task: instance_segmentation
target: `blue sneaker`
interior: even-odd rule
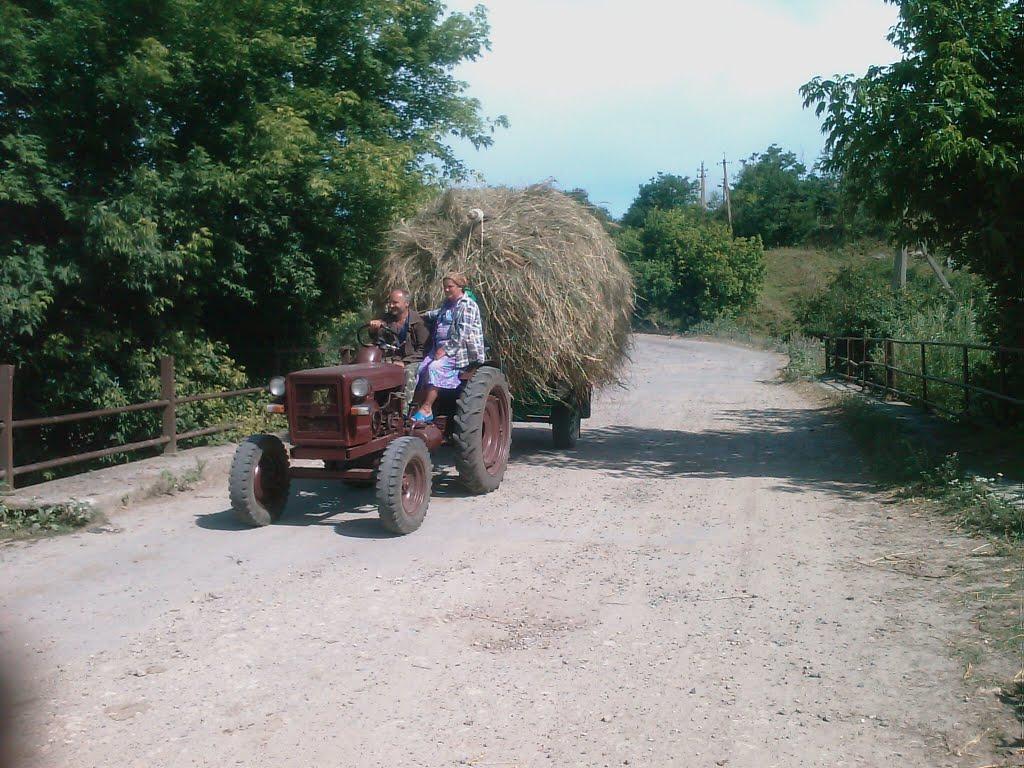
[[[434,418],[433,414],[424,414],[420,411],[417,411],[412,417],[412,421],[419,423],[424,423],[428,424],[433,422]]]

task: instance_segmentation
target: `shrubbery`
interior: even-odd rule
[[[726,226],[691,208],[676,208],[668,210],[654,209],[648,213],[640,230],[628,229],[619,234],[619,246],[634,270],[638,293],[638,313],[642,319],[684,326],[741,311],[754,301],[764,276],[763,248],[759,239],[732,238]]]
[[[444,138],[457,134],[480,146],[491,143],[489,127],[453,73],[456,64],[478,57],[488,44],[484,10],[449,14],[441,1],[359,0],[343,4],[272,0],[257,4],[177,0],[141,5],[102,0],[56,0],[47,4],[0,3],[0,362],[16,364],[16,416],[32,416],[121,405],[156,397],[159,356],[173,353],[184,392],[233,388],[271,368],[276,348],[314,345],[333,317],[358,308],[364,300],[384,233],[397,215],[411,209],[425,188],[466,174]],[[18,432],[19,465],[72,441],[77,449],[152,434],[154,413],[91,422],[42,434]],[[231,415],[234,405],[209,403],[183,409],[181,430]]]
[[[819,336],[886,336],[894,338],[920,338],[954,340],[970,343],[984,343],[976,321],[977,313],[987,305],[987,292],[983,284],[968,272],[957,272],[952,275],[953,296],[944,292],[932,274],[926,271],[908,271],[907,287],[902,291],[894,292],[890,283],[891,263],[880,261],[843,267],[822,293],[798,303],[796,315],[801,328],[806,333]]]

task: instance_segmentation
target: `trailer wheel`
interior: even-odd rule
[[[376,485],[380,519],[385,529],[398,534],[409,534],[418,529],[425,518],[431,496],[432,466],[428,450],[423,440],[413,436],[405,436],[392,441],[385,450],[381,458]]]
[[[551,419],[553,444],[556,449],[574,449],[580,436],[581,426],[581,414],[578,408],[562,403],[557,403],[552,407]]]
[[[290,483],[288,454],[281,440],[271,435],[261,434],[248,437],[237,447],[232,463],[229,476],[229,495],[233,511],[239,521],[251,526],[265,526],[279,519],[287,502]]]
[[[480,367],[467,383],[457,402],[455,415],[452,420],[452,440],[455,450],[455,461],[462,483],[470,492],[480,494],[491,492],[500,486],[508,461],[511,441],[511,398],[507,381],[501,370],[493,367]]]

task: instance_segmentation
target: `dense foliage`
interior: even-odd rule
[[[642,319],[686,325],[738,312],[750,306],[756,297],[764,275],[763,249],[759,238],[733,238],[726,225],[714,221],[696,208],[651,209],[640,229],[629,228],[618,234],[619,247],[630,263],[637,283],[638,313]]]
[[[983,316],[990,302],[989,293],[983,281],[968,271],[956,271],[950,277],[953,293],[947,293],[923,264],[909,271],[906,290],[894,293],[889,286],[890,263],[871,260],[842,268],[824,291],[799,302],[796,314],[803,331],[816,336],[862,337],[941,341],[983,345],[986,339],[977,319]],[[964,392],[958,386],[941,383],[937,380],[960,381],[963,375],[963,349],[929,344],[926,353],[927,374],[935,378],[929,384],[929,398],[949,413],[958,413],[964,408]],[[998,357],[981,348],[969,350],[969,381],[996,392],[1005,388],[1012,397],[1024,394],[1021,379],[1011,376],[1013,359]],[[904,371],[921,371],[921,350],[917,344],[893,344],[891,364]],[[971,409],[980,412],[988,411],[1003,420],[1014,417],[1012,411],[1000,410],[998,402],[981,398],[972,398]],[[918,396],[923,394],[922,380],[899,375],[898,387],[903,392]],[[884,361],[885,349],[881,343],[867,344],[868,357],[880,365]],[[857,360],[865,348],[859,341],[848,346]],[[881,368],[874,368],[869,373],[876,377],[881,376]],[[839,350],[844,356],[847,345],[840,342]],[[1011,367],[1007,374],[1002,370],[1003,364]]]
[[[765,152],[754,154],[745,160],[731,192],[732,212],[735,234],[746,237],[760,236],[766,247],[790,246],[807,243],[843,244],[865,237],[878,237],[884,232],[867,218],[862,207],[843,195],[839,179],[834,176],[810,173],[792,152],[785,151],[776,145],[771,145]]]
[[[430,184],[465,172],[443,140],[455,134],[482,146],[490,141],[488,126],[451,72],[458,63],[479,56],[488,43],[484,12],[446,15],[441,0],[207,0],[164,0],[128,4],[111,0],[56,0],[47,3],[6,1],[0,4],[0,361],[17,363],[17,401],[20,412],[49,412],[142,400],[155,393],[157,356],[175,353],[180,375],[197,388],[234,385],[242,379],[235,360],[253,370],[266,369],[272,348],[311,344],[332,317],[361,301],[386,226]]]
[[[891,262],[872,260],[846,266],[839,271],[823,291],[798,302],[797,317],[803,332],[816,336],[862,336],[951,340],[976,343],[981,341],[975,318],[990,300],[985,287],[977,277],[965,272],[951,275],[953,294],[947,294],[927,268],[908,270],[907,286],[903,291],[893,292],[890,283]]]
[[[689,177],[661,172],[640,187],[637,195],[621,219],[622,225],[628,227],[642,227],[649,213],[653,210],[665,211],[696,204],[699,199],[699,181],[692,181]]]
[[[945,250],[991,283],[994,302],[993,335],[1017,347],[1024,346],[1024,4],[1016,0],[890,0],[900,6],[900,19],[889,38],[902,51],[903,59],[890,66],[872,68],[863,76],[811,81],[802,90],[807,105],[815,105],[827,132],[827,169],[841,174],[851,193],[864,201],[874,215],[894,228],[901,242],[926,241]]]

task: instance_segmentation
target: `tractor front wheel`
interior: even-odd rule
[[[376,485],[380,519],[385,529],[398,534],[409,534],[418,529],[426,516],[431,494],[432,468],[429,452],[424,442],[419,437],[407,436],[396,439],[387,446],[381,458]]]
[[[511,398],[506,377],[500,369],[492,367],[480,367],[466,384],[458,400],[452,428],[452,441],[454,445],[456,465],[463,485],[472,493],[483,494],[497,489],[503,477],[509,457],[511,438]]]
[[[261,434],[248,437],[236,449],[229,475],[229,495],[233,511],[239,521],[251,526],[265,526],[279,519],[287,502],[290,484],[288,454],[280,439],[271,435]]]

